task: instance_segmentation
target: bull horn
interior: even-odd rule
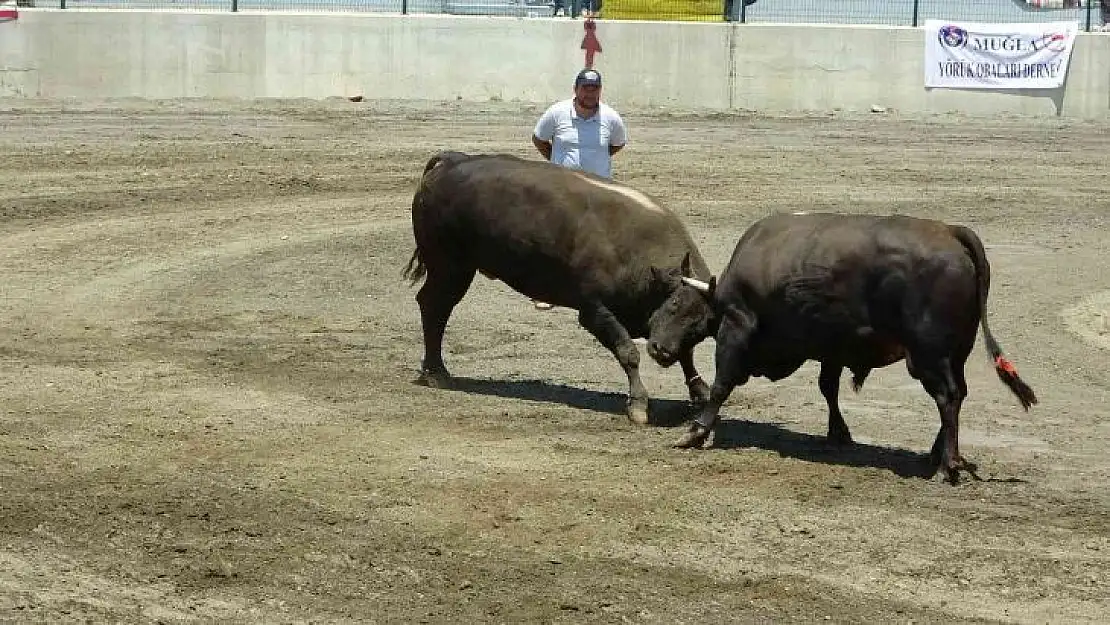
[[[694,278],[684,277],[680,278],[684,283],[695,288],[704,293],[708,293],[710,289],[709,284],[700,280]]]

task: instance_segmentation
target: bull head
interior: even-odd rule
[[[707,282],[686,275],[680,277],[681,282],[695,290],[677,288],[660,307],[654,311],[649,320],[648,344],[647,349],[649,356],[662,366],[669,367],[702,340],[715,333],[716,321],[713,298],[716,285],[716,276],[711,277]]]

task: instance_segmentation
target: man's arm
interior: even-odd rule
[[[614,110],[613,115],[613,120],[610,127],[610,139],[609,152],[610,156],[614,155],[622,149],[627,144],[627,130],[622,118]]]
[[[533,144],[546,161],[550,161],[552,150],[552,143],[541,139],[534,135],[533,134],[532,139]]]
[[[533,129],[532,138],[533,144],[546,161],[550,161],[553,147],[552,143],[554,139],[555,130],[555,117],[554,104],[543,113]]]

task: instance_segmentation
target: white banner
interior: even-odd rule
[[[928,19],[925,24],[925,86],[989,89],[1043,89],[1062,87],[1078,30],[1078,22],[1008,23],[959,23]]]

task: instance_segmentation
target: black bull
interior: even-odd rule
[[[442,152],[429,159],[412,202],[412,220],[416,249],[402,275],[413,282],[426,278],[416,297],[420,310],[425,351],[419,381],[432,386],[449,386],[450,376],[442,358],[442,342],[448,319],[469,288],[477,271],[499,280],[524,296],[578,311],[578,322],[615,356],[629,379],[628,417],[637,424],[648,423],[648,394],[639,375],[640,354],[632,339],[646,337],[650,315],[680,286],[683,275],[709,279],[710,270],[677,215],[632,188],[544,162],[527,160],[508,155],[469,155],[458,152]],[[692,400],[699,404],[708,397],[708,387],[694,368],[692,345],[678,354]]]
[[[944,469],[949,480],[955,482],[961,469],[975,476],[976,467],[960,455],[958,445],[959,411],[968,391],[963,370],[981,324],[986,349],[1000,378],[1026,409],[1037,402],[1034,391],[1022,381],[990,332],[985,316],[991,272],[981,240],[969,228],[902,216],[776,214],[756,222],[741,236],[723,273],[707,282],[686,281],[650,321],[648,353],[664,367],[674,363],[674,355],[712,335],[716,338],[715,375],[709,398],[677,447],[702,446],[716,422],[718,411],[733,389],[756,375],[779,381],[796,372],[808,359],[820,362],[819,387],[828,405],[828,439],[845,444],[852,440],[837,403],[839,383],[844,368],[853,372],[853,388],[858,391],[871,370],[905,360],[908,371],[937,403],[941,424],[931,452],[933,466]]]

